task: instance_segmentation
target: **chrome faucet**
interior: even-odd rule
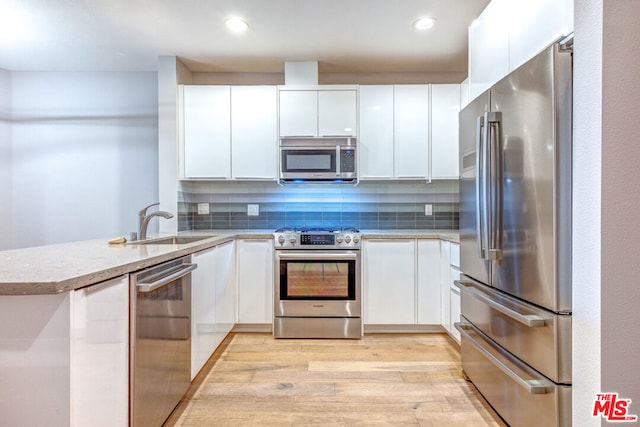
[[[168,212],[164,211],[157,211],[147,215],[147,209],[160,204],[157,202],[145,207],[138,212],[139,218],[139,225],[138,236],[139,240],[145,240],[147,231],[148,224],[151,219],[156,216],[162,217],[168,219],[173,217],[174,215]]]

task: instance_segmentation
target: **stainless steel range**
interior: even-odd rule
[[[275,259],[274,334],[275,338],[345,338],[358,339],[362,337],[360,259],[361,233],[356,228],[285,228],[274,231]]]

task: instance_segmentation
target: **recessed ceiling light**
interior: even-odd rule
[[[249,28],[247,22],[240,18],[236,17],[230,17],[225,20],[225,24],[227,28],[231,31],[235,33],[240,33],[245,31]]]
[[[413,22],[413,28],[416,30],[424,30],[432,28],[435,24],[435,18],[429,17],[422,17]]]

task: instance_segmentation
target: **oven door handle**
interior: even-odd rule
[[[278,253],[278,259],[283,260],[356,260],[359,254],[353,253],[329,253],[325,252],[321,253],[314,253],[313,251],[295,252],[290,252],[282,251]]]

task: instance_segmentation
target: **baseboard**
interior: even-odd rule
[[[268,333],[272,333],[272,323],[265,324],[267,323],[243,323],[241,324],[237,324],[233,327],[232,332],[238,332],[240,333],[245,332]]]
[[[440,325],[392,325],[364,324],[364,333],[444,333],[447,331]]]

